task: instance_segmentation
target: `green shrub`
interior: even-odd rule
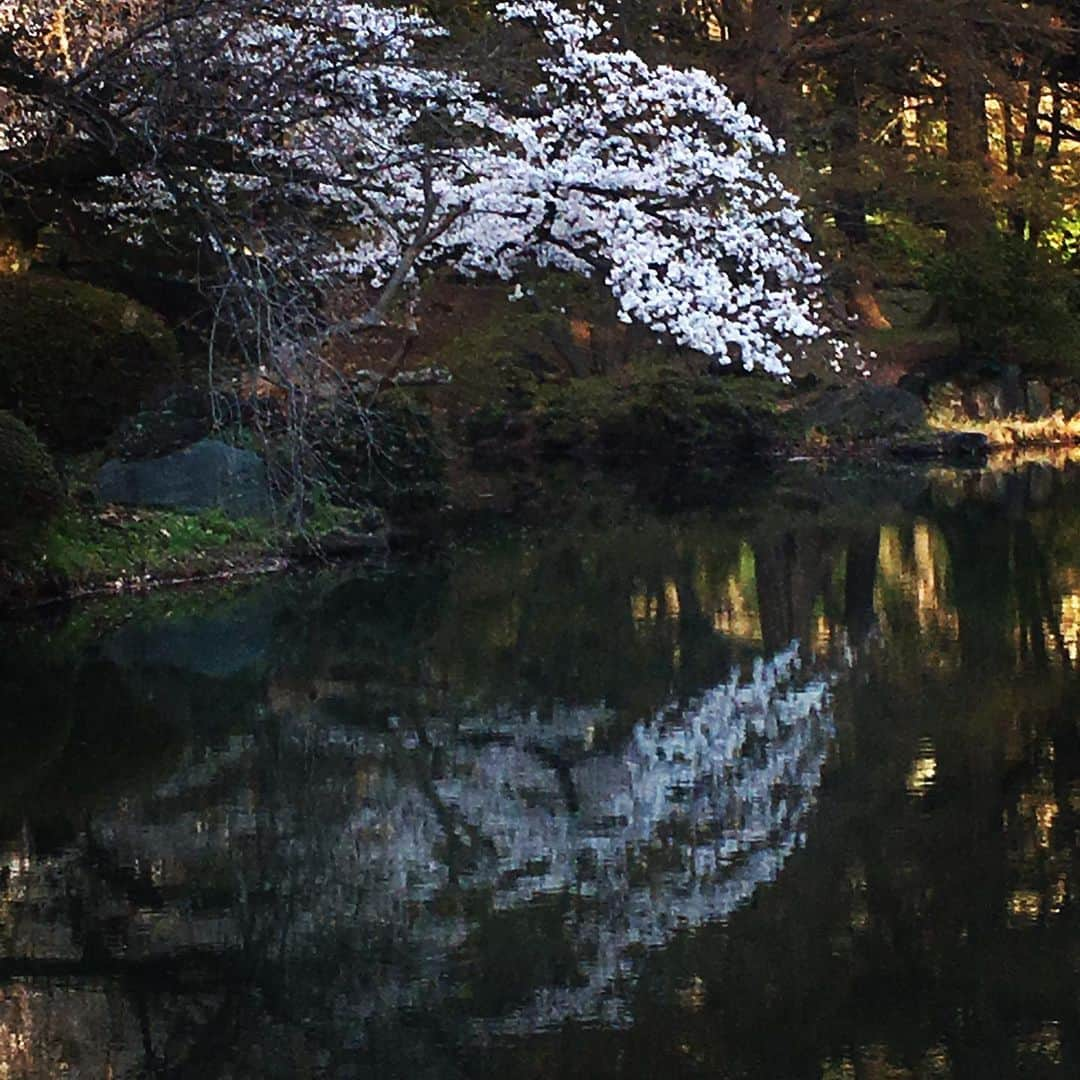
[[[418,509],[436,503],[444,493],[445,458],[437,443],[430,409],[414,394],[401,388],[381,393],[372,407],[363,411],[332,407],[315,419],[312,426],[314,445],[314,471],[332,502],[340,506],[366,508],[372,505],[400,510]]]
[[[50,455],[29,427],[7,411],[0,411],[0,529],[47,518],[60,504],[63,496],[63,488]]]
[[[917,282],[942,249],[942,237],[940,232],[928,226],[922,225],[899,213],[882,212],[871,217],[869,259],[877,276],[891,283],[906,284]]]
[[[176,340],[160,318],[130,298],[75,281],[29,273],[20,275],[0,275],[0,408],[7,408],[33,427],[53,449],[79,450],[101,445],[123,417],[136,410],[152,388],[175,379],[180,369]]]
[[[931,261],[927,273],[927,285],[957,326],[963,355],[974,365],[1004,362],[1029,367],[1060,367],[1077,360],[1080,337],[1080,276],[1068,259],[1015,237],[996,233],[948,252]]]
[[[540,388],[536,412],[542,445],[548,453],[591,452],[612,460],[643,458],[659,461],[678,461],[709,454],[735,457],[761,449],[776,438],[783,424],[775,409],[783,388],[770,379],[734,375],[704,376],[667,364],[633,366],[618,380],[608,377],[593,377]]]

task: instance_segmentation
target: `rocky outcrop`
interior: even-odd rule
[[[951,421],[967,420],[985,422],[1008,419],[1041,420],[1057,412],[1068,418],[1080,413],[1080,387],[1068,382],[1050,382],[1037,379],[1024,380],[1012,375],[974,381],[948,380],[927,385],[920,388],[932,416]],[[909,380],[909,385],[915,390],[915,380]]]

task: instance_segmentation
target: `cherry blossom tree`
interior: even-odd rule
[[[783,149],[750,113],[704,72],[650,64],[621,46],[599,9],[567,9],[550,0],[512,0],[495,9],[483,64],[471,64],[447,32],[413,8],[339,0],[9,0],[0,7],[0,225],[32,237],[46,227],[77,233],[93,248],[119,247],[118,263],[137,259],[201,296],[209,359],[225,355],[282,389],[292,458],[288,470],[294,506],[301,507],[313,442],[305,434],[312,399],[337,399],[376,441],[362,395],[323,359],[329,339],[402,322],[410,292],[436,266],[512,281],[530,265],[589,276],[610,288],[621,318],[726,364],[785,375],[798,348],[825,334],[814,293],[820,281],[798,203],[770,168]]]
[[[798,204],[768,167],[781,150],[760,123],[703,72],[651,65],[621,47],[599,15],[567,10],[548,0],[504,4],[498,22],[533,35],[524,92],[510,94],[497,55],[484,82],[457,68],[437,25],[404,9],[338,0],[113,0],[92,6],[70,0],[17,0],[0,9],[0,211],[42,224],[63,220],[183,254],[190,272],[262,364],[300,363],[327,334],[383,323],[426,268],[447,263],[468,275],[491,274],[510,280],[528,263],[602,278],[617,300],[621,316],[725,362],[784,374],[794,345],[823,333],[811,301],[817,276]],[[330,325],[319,308],[322,295],[348,281],[364,299],[357,319]]]

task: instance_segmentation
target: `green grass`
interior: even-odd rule
[[[75,588],[101,583],[145,577],[194,576],[222,568],[225,559],[235,562],[271,554],[281,539],[272,525],[257,521],[230,518],[218,510],[195,514],[149,510],[129,511],[68,508],[48,524],[8,539],[9,561],[24,574],[62,580]]]

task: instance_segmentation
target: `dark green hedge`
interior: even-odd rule
[[[80,450],[101,445],[123,417],[136,410],[153,387],[175,380],[181,371],[175,337],[160,318],[130,298],[79,282],[31,273],[19,275],[0,275],[0,408],[9,409],[33,428],[53,449]]]
[[[48,517],[59,505],[63,496],[63,488],[49,453],[29,428],[9,412],[0,411],[0,529],[7,528]]]

